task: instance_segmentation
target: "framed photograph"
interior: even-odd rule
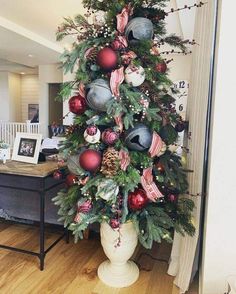
[[[42,134],[37,134],[25,133],[17,132],[14,144],[12,156],[12,160],[14,160],[28,163],[37,164],[38,162],[39,153],[42,139]]]
[[[40,104],[28,104],[28,120],[35,122],[39,122],[38,121],[39,105]],[[36,120],[37,117],[37,121]],[[33,121],[34,120],[36,121]]]

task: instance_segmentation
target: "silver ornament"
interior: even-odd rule
[[[151,40],[153,37],[154,30],[153,28],[153,24],[149,19],[142,17],[135,17],[137,18],[133,18],[127,25],[125,30],[125,34],[128,40],[133,42],[141,40]]]
[[[148,127],[143,124],[137,124],[135,127],[128,130],[125,135],[125,143],[128,148],[132,150],[139,151],[143,151],[147,149],[151,146],[152,140],[152,134],[149,129]]]
[[[86,97],[86,101],[89,107],[94,110],[102,112],[106,112],[106,106],[109,101],[112,100],[112,93],[109,86],[108,82],[102,79],[96,79],[88,85],[86,87],[86,93],[87,93]]]

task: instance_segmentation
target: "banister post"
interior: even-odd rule
[[[28,134],[29,132],[30,134],[31,130],[30,124],[31,124],[30,120],[26,120],[26,130]]]

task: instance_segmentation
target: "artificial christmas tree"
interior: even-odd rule
[[[75,80],[65,83],[61,93],[61,97],[71,98],[73,90],[79,98],[79,107],[75,106],[74,126],[70,126],[62,150],[64,156],[68,161],[68,169],[77,177],[77,182],[60,192],[54,200],[59,207],[60,220],[73,232],[76,241],[83,236],[83,231],[94,222],[107,223],[118,235],[124,224],[132,223],[141,244],[147,248],[151,248],[154,241],[160,242],[164,239],[171,242],[174,230],[183,234],[194,235],[194,227],[191,220],[191,212],[194,206],[192,200],[181,195],[187,192],[186,172],[182,166],[180,157],[171,151],[177,139],[183,123],[174,106],[174,88],[168,77],[168,61],[163,58],[161,53],[164,43],[177,48],[184,54],[188,51],[186,45],[195,42],[183,40],[175,35],[166,36],[164,19],[168,14],[163,9],[167,0],[120,0],[116,1],[104,0],[84,0],[83,4],[89,11],[85,16],[78,15],[74,19],[66,18],[64,23],[58,28],[57,38],[60,40],[69,35],[74,35],[76,40],[71,51],[65,51],[62,57],[65,73],[75,71]],[[119,236],[116,248],[122,245],[122,235]],[[84,99],[87,104],[86,110],[83,103]],[[122,285],[128,286],[131,282],[127,282]],[[102,13],[103,17],[97,17]],[[121,282],[116,285],[122,286]],[[137,279],[137,269],[135,275]],[[135,280],[134,276],[130,280]]]

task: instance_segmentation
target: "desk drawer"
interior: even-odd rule
[[[0,174],[0,186],[3,186],[11,188],[29,189],[36,190],[41,190],[43,187],[43,178],[33,177],[22,176],[6,174]]]
[[[39,221],[40,217],[40,196],[38,192],[32,191],[27,191],[15,189],[12,189],[0,187],[0,208],[4,209],[4,210],[8,215],[13,217],[36,221]],[[54,224],[58,224],[57,220],[59,217],[57,213],[58,207],[53,204],[52,200],[51,200],[64,185],[62,184],[53,188],[46,192],[45,197],[45,222]]]

